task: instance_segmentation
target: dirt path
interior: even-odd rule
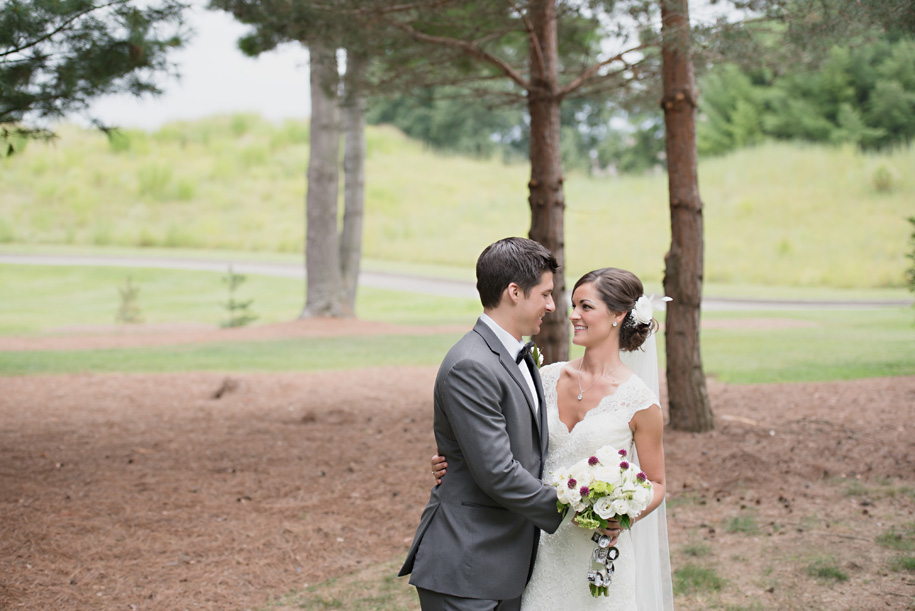
[[[230,261],[207,258],[179,258],[148,256],[70,255],[0,253],[0,264],[28,265],[138,267],[224,272],[230,262],[237,273],[304,279],[304,271],[300,264],[242,261]],[[754,299],[704,296],[702,307],[707,310],[729,310],[830,309],[900,307],[912,305],[912,299],[890,300],[810,300]],[[399,273],[361,270],[358,283],[362,286],[450,297],[477,299],[477,294],[473,282]]]

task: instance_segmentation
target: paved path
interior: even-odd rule
[[[221,261],[210,259],[138,257],[85,255],[54,255],[10,254],[0,254],[0,264],[32,265],[137,267],[202,271],[225,272],[230,263],[236,273],[290,278],[303,281],[306,273],[300,264],[233,261]],[[786,310],[809,309],[863,309],[911,306],[913,300],[789,300],[704,297],[702,307],[706,310]],[[473,282],[385,272],[361,271],[359,279],[360,286],[441,296],[476,299],[477,295]]]

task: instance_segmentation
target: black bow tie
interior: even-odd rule
[[[516,364],[520,364],[525,358],[529,358],[533,362],[531,350],[535,345],[533,341],[529,341],[521,349],[516,358]]]

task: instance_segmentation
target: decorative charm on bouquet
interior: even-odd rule
[[[603,446],[593,455],[558,473],[552,473],[552,484],[557,490],[557,507],[561,512],[571,508],[575,513],[575,520],[579,527],[591,530],[608,527],[608,520],[614,519],[620,522],[622,528],[629,529],[633,520],[650,504],[653,497],[652,485],[645,474],[635,465],[628,462],[626,450],[617,450],[610,446]],[[593,596],[608,596],[614,570],[613,562],[619,555],[619,549],[610,546],[611,538],[596,531],[591,539],[597,544],[591,556],[591,566],[587,574],[587,580]]]
[[[587,574],[587,580],[591,589],[592,595],[596,597],[602,594],[607,597],[615,568],[613,562],[619,555],[619,550],[615,547],[610,546],[611,538],[596,531],[592,536],[592,540],[597,545],[592,554],[592,565]]]

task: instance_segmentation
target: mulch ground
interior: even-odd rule
[[[432,483],[427,460],[433,452],[430,403],[435,367],[224,376],[210,373],[73,375],[0,378],[0,609],[255,609],[292,590],[403,557]],[[824,383],[736,386],[710,382],[709,390],[718,426],[708,434],[666,431],[670,540],[674,570],[700,566],[725,579],[719,588],[687,585],[677,599],[679,608],[816,609],[915,609],[915,574],[894,564],[903,552],[878,543],[899,532],[898,545],[911,543],[915,518],[915,377]],[[829,565],[848,579],[815,571]]]

